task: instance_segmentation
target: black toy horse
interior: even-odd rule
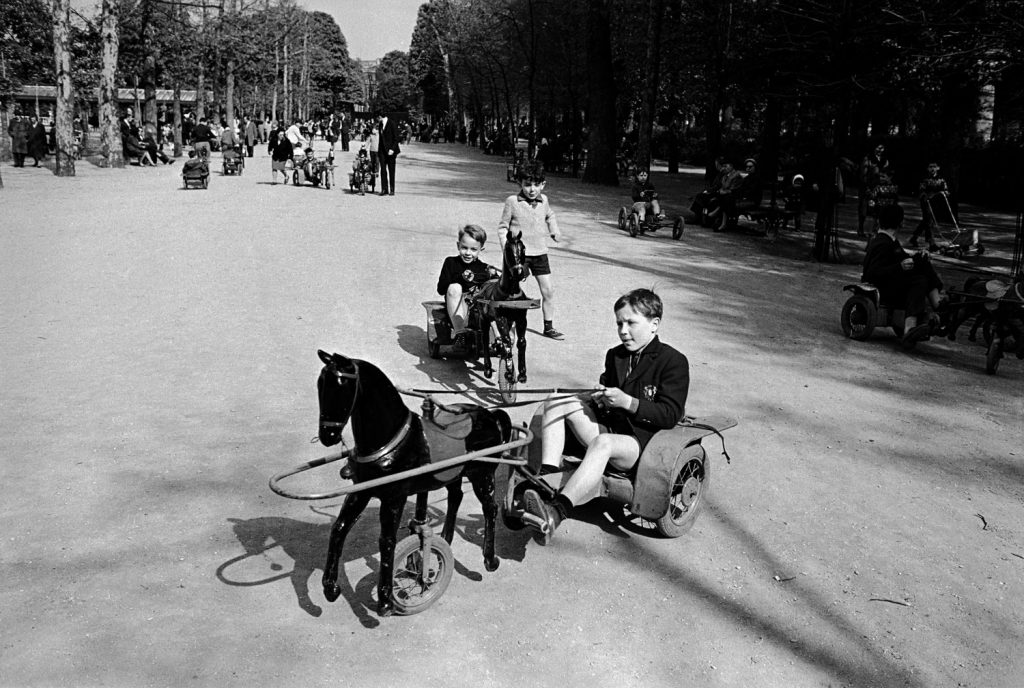
[[[337,445],[350,418],[355,447],[349,460],[355,483],[388,476],[437,461],[506,443],[511,435],[511,418],[502,410],[489,410],[471,403],[445,407],[442,420],[436,419],[432,402],[425,402],[426,418],[410,412],[395,387],[380,369],[367,362],[321,351],[317,352],[324,365],[317,383],[320,413],[319,440],[326,446]],[[395,611],[392,593],[397,532],[408,495],[417,494],[414,523],[426,523],[428,492],[443,487],[447,487],[447,512],[441,536],[450,544],[453,538],[458,507],[462,499],[461,478],[467,476],[483,508],[484,524],[483,550],[485,569],[493,572],[500,565],[494,549],[495,523],[498,508],[495,498],[495,464],[470,461],[439,472],[422,475],[347,495],[332,529],[323,578],[324,596],[333,603],[341,593],[338,583],[339,563],[346,536],[373,496],[380,500],[380,566],[378,584],[378,613],[387,617]]]
[[[508,382],[512,384],[515,367],[512,363],[512,329],[514,325],[518,355],[518,382],[527,383],[526,346],[527,313],[525,309],[482,306],[480,310],[482,331],[484,336],[484,376],[489,379],[494,373],[491,362],[490,323],[495,322],[501,340],[496,353],[506,358],[506,373],[509,377]],[[529,275],[529,269],[525,263],[525,247],[520,236],[513,237],[509,233],[504,246],[501,276],[484,284],[473,298],[478,300],[507,301],[528,300],[520,285]]]

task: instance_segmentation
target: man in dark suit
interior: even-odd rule
[[[660,340],[657,335],[663,311],[662,300],[650,289],[636,289],[620,297],[615,304],[615,314],[620,344],[607,352],[600,384],[589,400],[561,395],[549,399],[544,406],[542,428],[542,461],[540,475],[560,471],[567,427],[586,449],[583,461],[554,498],[548,502],[534,489],[524,491],[525,509],[545,522],[540,543],[545,544],[563,519],[577,506],[598,496],[605,468],[609,465],[622,472],[632,472],[649,441],[660,430],[674,427],[684,416],[689,383],[688,361],[684,355]]]
[[[380,165],[381,190],[380,196],[395,195],[395,180],[396,158],[400,152],[396,122],[393,118],[382,114],[379,119],[380,125],[380,132],[378,144],[378,154]]]

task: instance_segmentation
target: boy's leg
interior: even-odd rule
[[[585,403],[578,397],[548,399],[545,403],[542,419],[541,441],[542,449],[542,468],[557,469],[561,467],[561,459],[565,444],[565,429],[568,425],[578,440],[585,446],[589,446],[600,434],[600,426],[591,406]]]
[[[632,211],[636,213],[640,222],[644,222],[646,215],[646,203],[642,202],[637,202],[632,205]]]
[[[461,333],[466,330],[466,321],[468,313],[468,306],[464,298],[462,285],[454,283],[449,286],[445,296],[445,301],[448,314],[452,322],[453,328],[453,335]]]
[[[588,501],[598,492],[606,466],[610,463],[617,469],[625,471],[631,469],[639,458],[640,451],[637,439],[630,435],[604,433],[596,437],[589,445],[585,456],[582,462],[561,490],[561,495],[573,506]]]
[[[565,337],[562,334],[553,328],[554,300],[554,290],[550,274],[539,275],[535,274],[536,280],[541,293],[542,301],[542,311],[544,323],[544,336],[555,339],[561,339]]]
[[[663,217],[661,211],[659,202],[656,198],[651,201],[651,207],[652,211],[656,217],[660,219]]]

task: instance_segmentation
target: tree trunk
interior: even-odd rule
[[[587,23],[586,51],[588,60],[587,81],[589,87],[587,108],[589,129],[587,162],[583,177],[584,182],[615,186],[619,183],[616,165],[616,90],[613,75],[610,17],[610,0],[593,0],[586,3]]]
[[[182,134],[182,117],[180,81],[176,78],[174,82],[173,95],[173,114],[174,118],[173,133],[173,154],[175,158],[182,156],[183,143]]]
[[[118,24],[119,18],[119,3],[115,0],[103,0],[101,10],[102,69],[100,76],[99,91],[100,110],[99,117],[101,154],[103,158],[102,167],[124,168],[123,148],[118,121],[118,110],[116,77],[119,49]]]
[[[70,62],[70,0],[52,0],[52,16],[56,81],[56,102],[54,127],[56,143],[55,160],[55,175],[60,176],[75,176],[75,170],[73,122],[73,91]]]
[[[660,38],[664,12],[664,0],[649,0],[647,23],[647,38],[644,81],[641,107],[638,118],[638,142],[634,162],[641,168],[649,168],[652,161],[652,136],[657,104],[658,85],[660,78]]]

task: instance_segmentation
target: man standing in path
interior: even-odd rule
[[[381,184],[380,196],[395,195],[395,180],[396,158],[400,151],[398,140],[397,128],[393,118],[383,114],[380,118],[380,132],[378,146],[378,154],[380,162]]]

